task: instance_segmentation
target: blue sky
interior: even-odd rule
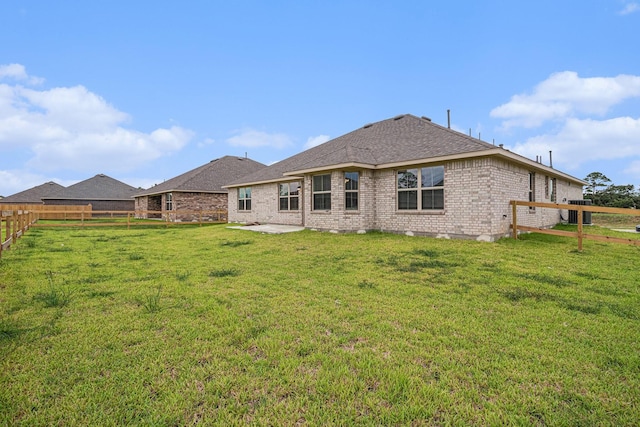
[[[0,0],[0,195],[9,195],[52,180],[66,186],[102,173],[145,189],[226,154],[244,156],[269,164],[369,123],[405,113],[428,117],[446,127],[449,108],[452,127],[530,157],[542,156],[545,164],[552,149],[554,166],[581,179],[594,170],[603,173],[617,184],[640,184],[640,0],[492,1],[152,1],[58,1]]]

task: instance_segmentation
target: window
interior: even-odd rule
[[[444,166],[437,166],[433,167],[428,167],[403,170],[397,172],[398,210],[440,210],[444,209]]]
[[[238,189],[238,211],[251,211],[251,187],[242,187]]]
[[[556,202],[557,200],[557,179],[555,178],[551,178],[551,194],[550,198],[551,202]]]
[[[173,204],[172,197],[172,193],[167,193],[166,196],[166,210],[169,211],[173,210]]]
[[[345,210],[357,210],[358,208],[359,175],[359,172],[345,172]]]
[[[313,200],[313,210],[331,210],[331,177],[330,173],[325,175],[319,175],[313,176],[312,186]]]
[[[284,211],[295,211],[299,209],[299,203],[300,181],[295,182],[279,184],[279,210]]]
[[[549,180],[550,180],[549,176],[545,176],[545,199],[548,199],[549,197],[549,189],[550,191],[549,184],[550,184]]]
[[[529,202],[535,202],[535,173],[530,171],[529,176]],[[535,207],[531,206],[530,205],[529,210],[535,210]]]

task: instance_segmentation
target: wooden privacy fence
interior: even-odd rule
[[[18,210],[11,211],[0,211],[0,259],[3,251],[8,249],[14,243],[32,226],[37,219],[36,213],[32,211]]]
[[[511,226],[513,239],[517,239],[518,231],[526,231],[559,236],[578,238],[578,250],[582,252],[583,246],[583,240],[586,239],[616,243],[640,246],[640,240],[636,239],[629,239],[600,235],[588,234],[584,232],[583,220],[584,212],[608,213],[630,215],[640,217],[640,210],[636,209],[613,208],[589,205],[558,204],[552,203],[532,202],[512,200],[510,203],[512,207],[512,222]],[[543,228],[526,226],[517,224],[517,206],[523,206],[539,208],[547,208],[573,211],[577,211],[577,232],[548,229]]]

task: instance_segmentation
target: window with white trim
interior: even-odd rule
[[[326,174],[324,175],[317,175],[312,177],[312,197],[313,203],[312,210],[331,210],[331,174]]]
[[[279,211],[295,211],[299,210],[299,197],[301,184],[298,180],[297,182],[283,183],[279,184]]]
[[[358,210],[359,174],[358,172],[345,172],[344,177],[345,175],[345,210]]]
[[[173,210],[173,206],[172,193],[167,193],[166,195],[165,206],[165,210],[169,211]]]
[[[251,211],[251,187],[239,187],[238,190],[238,211]]]
[[[398,202],[397,207],[398,210],[421,210],[425,211],[434,210],[440,210],[444,209],[444,166],[434,166],[430,167],[416,168],[397,171],[397,198]]]
[[[551,178],[551,190],[550,201],[552,202],[556,202],[557,200],[557,179],[555,178]]]

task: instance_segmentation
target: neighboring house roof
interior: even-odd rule
[[[2,199],[2,203],[12,203],[35,204],[43,204],[42,198],[63,190],[65,187],[52,181],[51,181],[14,194],[6,197]]]
[[[136,197],[172,192],[193,192],[216,193],[226,193],[229,191],[221,186],[252,173],[253,173],[266,167],[266,165],[245,157],[224,156],[166,181],[150,188],[136,193]]]
[[[103,174],[98,175],[65,188],[54,194],[43,197],[43,200],[51,199],[60,200],[131,200],[134,195],[139,189],[122,182]]]
[[[227,184],[228,187],[280,181],[304,174],[339,168],[354,168],[377,169],[406,166],[412,164],[425,163],[494,155],[507,157],[514,161],[526,164],[537,169],[545,169],[557,176],[563,176],[582,185],[583,181],[504,149],[445,127],[436,124],[427,118],[406,114],[366,125],[356,130],[283,160],[253,174]]]

